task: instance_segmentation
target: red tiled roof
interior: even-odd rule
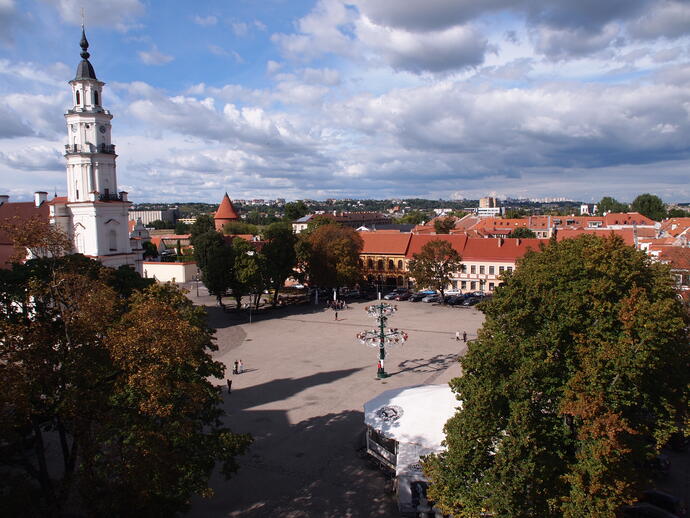
[[[659,254],[659,259],[661,262],[670,264],[671,268],[682,270],[690,270],[690,248],[684,247],[664,247]]]
[[[684,217],[680,218],[670,218],[662,222],[661,226],[661,230],[666,232],[675,237],[687,231],[690,227],[690,217]]]
[[[610,229],[604,228],[602,229],[560,229],[557,233],[557,240],[560,241],[567,239],[576,238],[585,234],[595,235],[599,237],[605,238],[611,235],[616,235],[622,238],[626,245],[633,246],[635,245],[634,230],[630,228],[624,229]]]
[[[361,253],[366,254],[380,254],[403,255],[407,252],[411,237],[410,233],[392,233],[373,231],[371,232],[361,232],[359,233],[364,243],[363,248]]]
[[[653,226],[656,222],[637,212],[629,212],[627,213],[613,213],[607,214],[604,218],[605,223],[607,226],[616,225],[640,225]]]
[[[47,202],[49,205],[60,204],[66,204],[68,200],[67,196],[62,196],[64,197],[55,197],[51,200]]]
[[[506,239],[498,238],[473,238],[468,240],[465,247],[461,254],[463,260],[484,260],[513,262],[524,255],[530,250],[539,251],[540,245],[544,243],[544,240],[534,238],[516,239],[510,238]]]
[[[214,219],[219,220],[235,220],[239,219],[239,217],[235,210],[229,197],[226,192],[214,216]]]
[[[412,234],[410,240],[406,255],[407,258],[412,258],[415,253],[420,253],[423,246],[429,242],[433,241],[444,240],[450,242],[453,247],[461,256],[467,240],[467,236],[464,234]]]

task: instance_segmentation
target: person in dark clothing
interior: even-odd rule
[[[232,393],[231,392],[232,381],[231,379],[227,379],[228,394]]]

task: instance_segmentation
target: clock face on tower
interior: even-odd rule
[[[99,128],[99,130],[102,134],[106,132],[106,127],[103,125],[102,124]]]

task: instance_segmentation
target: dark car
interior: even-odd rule
[[[401,294],[407,292],[408,290],[404,288],[398,288],[388,293],[382,298],[385,300],[397,300],[396,297]]]
[[[429,294],[422,298],[422,302],[429,303],[441,302],[441,296],[438,294]]]
[[[476,297],[470,297],[466,299],[465,299],[462,304],[464,306],[473,306],[481,302],[481,299],[480,299]]]
[[[396,296],[394,300],[399,301],[404,301],[409,299],[412,295],[412,293],[408,291],[407,292],[401,293]]]
[[[411,295],[408,300],[411,302],[418,302],[430,294],[429,292],[418,292]]]
[[[462,305],[465,299],[466,298],[462,295],[453,295],[446,298],[446,304],[451,306]]]

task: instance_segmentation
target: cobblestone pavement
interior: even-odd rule
[[[377,350],[361,345],[355,338],[356,333],[372,327],[373,322],[363,309],[369,303],[357,302],[340,311],[336,322],[333,311],[307,304],[253,312],[251,325],[247,311],[221,311],[203,289],[199,297],[193,292],[188,295],[194,302],[208,306],[210,324],[217,329],[218,350],[214,356],[227,365],[227,376],[233,379],[232,394],[225,396],[227,423],[234,431],[251,433],[256,440],[248,454],[239,459],[240,470],[229,482],[214,474],[211,484],[216,495],[209,499],[194,499],[189,517],[338,517],[397,516],[389,479],[362,454],[363,434],[363,404],[384,390],[408,385],[446,383],[461,372],[456,358],[465,351],[464,343],[455,341],[455,331],[467,331],[469,340],[474,338],[484,316],[474,308],[454,308],[422,303],[398,302],[399,311],[389,320],[389,325],[408,331],[409,339],[405,345],[390,351],[385,368],[392,375],[384,380],[376,380]],[[241,358],[246,372],[232,376],[232,363]]]

